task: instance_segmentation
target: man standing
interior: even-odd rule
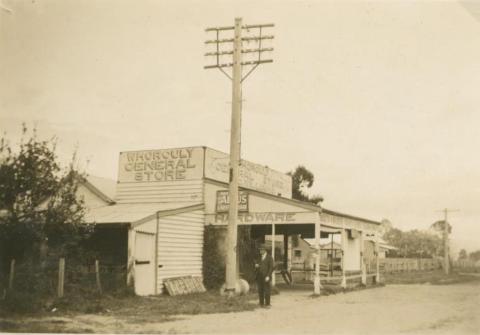
[[[260,249],[260,254],[261,256],[260,261],[255,264],[256,272],[257,288],[259,296],[259,302],[261,307],[265,307],[269,308],[270,306],[271,283],[273,270],[274,270],[273,258],[269,255],[267,253],[265,246],[261,245],[259,249]]]

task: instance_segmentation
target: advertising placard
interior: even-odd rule
[[[290,198],[292,185],[291,177],[283,173],[273,170],[268,167],[242,160],[239,171],[239,186],[267,193],[278,196],[279,195],[283,197]],[[228,182],[229,178],[229,157],[227,154],[208,148],[207,147],[205,155],[205,177],[223,182]]]
[[[223,213],[228,212],[230,203],[229,198],[229,192],[225,190],[218,190],[216,196],[216,213]],[[248,212],[248,205],[249,199],[248,192],[244,191],[239,191],[238,202],[238,212]]]

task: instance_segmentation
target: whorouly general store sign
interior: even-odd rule
[[[118,179],[119,183],[160,182],[172,182],[190,180],[199,180],[205,178],[227,183],[229,179],[229,156],[225,153],[208,148],[200,147],[181,148],[124,152],[120,152]],[[239,172],[239,186],[287,198],[291,197],[291,177],[285,174],[261,165],[242,160]]]
[[[196,148],[187,148],[125,152],[120,153],[118,182],[168,182],[180,180],[184,180],[201,179],[203,174],[203,148],[200,147]]]

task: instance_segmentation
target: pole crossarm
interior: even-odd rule
[[[268,23],[266,24],[262,24],[250,25],[246,25],[242,26],[242,29],[246,29],[259,28],[273,28],[275,25],[272,23]]]
[[[251,66],[246,74],[241,76],[241,83],[261,64],[272,63],[273,59],[262,59],[266,52],[274,52],[274,47],[265,47],[262,42],[274,39],[274,35],[264,35],[265,29],[275,27],[273,23],[259,24],[237,26],[236,35],[232,37],[221,36],[221,33],[227,32],[231,35],[235,29],[235,26],[230,26],[210,27],[204,30],[215,34],[215,39],[206,40],[205,45],[214,45],[215,49],[205,53],[204,56],[209,57],[215,57],[215,64],[205,65],[203,69],[218,69],[232,81],[233,75],[231,75],[224,70],[226,68],[235,68],[235,61],[233,61],[235,53],[235,41],[250,43],[256,43],[255,47],[251,48],[243,48],[241,42],[239,45],[241,55],[249,54],[254,56],[248,60],[240,62],[241,67],[246,66]],[[219,45],[232,42],[232,49],[226,50]],[[225,57],[232,57],[232,62],[222,62]],[[247,30],[248,36],[241,36],[241,31]],[[253,29],[253,33],[249,32]]]
[[[204,56],[210,56],[227,55],[232,55],[233,53],[233,51],[222,51],[220,52],[209,52],[204,54]]]
[[[266,59],[268,60],[253,61],[249,61],[241,62],[241,65],[255,65],[267,63],[271,63],[274,61],[271,59]],[[234,65],[234,63],[223,63],[225,64],[220,64],[210,65],[204,66],[205,69],[216,68],[233,67]]]
[[[268,24],[247,25],[244,25],[243,24],[242,29],[246,29],[263,28],[267,28],[274,27],[274,24],[272,23],[270,23]],[[205,31],[207,32],[216,31],[220,31],[233,30],[236,28],[233,26],[226,26],[222,27],[214,27],[206,28]]]
[[[234,41],[234,39],[218,39],[214,40],[209,40],[205,41],[205,44],[223,43],[233,43]]]
[[[436,212],[441,212],[443,213],[448,212],[446,213],[453,212],[460,212],[460,209],[445,209],[441,210],[437,210]]]
[[[240,52],[245,53],[256,53],[256,52],[260,53],[265,52],[271,52],[275,49],[273,48],[257,48],[255,49],[244,49]]]
[[[260,36],[244,37],[243,36],[242,41],[252,41],[267,40],[274,39],[274,36],[272,35],[263,35],[265,36]]]
[[[233,26],[225,26],[223,27],[213,27],[207,28],[206,27],[205,32],[217,31],[234,30],[235,27]]]
[[[274,36],[272,35],[267,35],[263,36],[258,36],[244,37],[240,40],[245,41],[250,41],[269,40],[274,39]],[[224,43],[233,43],[235,39],[231,38],[225,38],[227,39],[223,39],[209,40],[205,41],[205,44]]]
[[[274,48],[258,48],[256,49],[244,49],[240,52],[245,53],[255,53],[260,52],[258,53],[266,52],[270,52],[274,50]],[[204,54],[204,56],[208,56],[227,55],[232,55],[233,53],[233,51],[222,51],[220,52],[209,52]]]

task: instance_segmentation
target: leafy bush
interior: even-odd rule
[[[203,278],[204,284],[207,289],[218,289],[225,281],[225,259],[223,247],[227,231],[225,227],[207,226],[204,231],[203,263]]]
[[[60,256],[75,257],[81,259],[85,256],[80,248],[93,231],[93,225],[86,224],[83,219],[85,211],[83,200],[76,196],[79,182],[83,176],[75,169],[76,159],[74,154],[69,167],[62,168],[58,162],[55,140],[38,140],[35,129],[31,135],[24,124],[22,139],[18,147],[11,145],[4,137],[0,138],[0,264],[2,272],[8,270],[10,259],[15,259],[19,262],[43,261],[48,254],[54,253]]]
[[[225,263],[226,247],[227,227],[206,226],[204,232],[203,267],[203,272],[204,284],[207,289],[218,289],[225,281]],[[255,275],[254,260],[257,256],[256,243],[251,237],[251,230],[249,226],[238,226],[237,247],[239,255],[239,263],[241,277],[251,283],[255,280]]]
[[[251,284],[255,281],[256,273],[254,263],[255,265],[255,259],[259,257],[259,252],[257,248],[257,242],[251,238],[251,226],[239,226],[238,229],[238,243],[240,267],[240,273],[242,278],[246,280]]]

